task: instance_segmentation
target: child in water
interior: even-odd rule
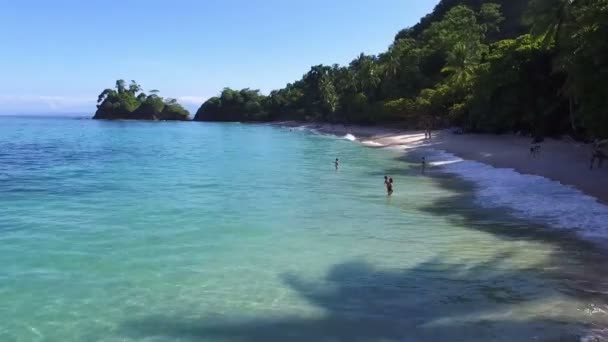
[[[425,171],[426,165],[426,161],[425,157],[422,157],[421,166],[422,173],[426,172]]]
[[[339,166],[339,160],[337,157],[334,163],[335,165],[335,169],[338,170]]]
[[[387,189],[387,195],[390,196],[392,195],[393,191],[393,180],[391,176],[389,179],[388,177],[388,181],[385,181],[385,182]]]

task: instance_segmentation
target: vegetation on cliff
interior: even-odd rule
[[[189,112],[183,107],[175,99],[159,97],[157,90],[151,90],[149,96],[143,92],[140,85],[133,81],[127,86],[125,80],[116,80],[115,89],[105,89],[99,96],[97,102],[97,111],[92,119],[117,119],[140,120],[189,120]]]
[[[378,55],[359,55],[348,65],[315,65],[300,79],[266,95],[250,89],[234,90],[227,88],[220,95],[205,102],[196,113],[195,120],[208,121],[267,121],[287,119],[369,124],[398,122],[414,127],[431,120],[436,126],[457,125],[471,131],[500,133],[519,131],[536,135],[554,135],[568,133],[582,138],[608,137],[608,86],[604,85],[608,76],[608,0],[442,0],[431,13],[414,26],[398,33],[388,50]]]

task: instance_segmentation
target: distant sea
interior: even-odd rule
[[[523,214],[513,201],[492,202],[501,197],[498,184],[509,184],[505,192],[517,190],[505,174],[475,169],[432,170],[423,176],[417,164],[397,150],[364,148],[350,137],[327,136],[305,129],[231,123],[93,121],[74,118],[0,117],[0,341],[562,341],[577,341],[608,327],[608,267],[605,247],[552,219]],[[387,198],[383,184],[384,174],[395,178],[395,194]],[[478,174],[483,176],[458,178],[455,174]],[[334,158],[340,158],[341,168],[334,170]]]

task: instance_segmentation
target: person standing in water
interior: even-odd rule
[[[421,166],[422,173],[425,173],[426,165],[426,161],[425,157],[422,157]]]
[[[391,176],[389,179],[388,177],[388,181],[385,181],[386,186],[387,190],[387,195],[390,196],[392,195],[393,191],[393,180]]]
[[[335,165],[335,169],[338,170],[339,166],[339,160],[337,157],[334,163]]]

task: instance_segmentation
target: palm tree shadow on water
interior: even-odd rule
[[[577,280],[563,284],[562,290],[576,292],[579,297],[583,296],[604,301],[603,296],[597,296],[602,293],[608,293],[608,249],[605,241],[595,241],[583,239],[576,230],[560,230],[528,220],[516,217],[512,209],[504,207],[489,208],[481,209],[475,199],[475,184],[469,181],[465,181],[449,175],[434,175],[430,179],[439,187],[449,190],[453,195],[437,199],[430,204],[418,209],[432,215],[446,217],[454,224],[494,235],[504,240],[515,241],[535,241],[551,247],[552,253],[550,262],[556,271],[555,276]]]
[[[489,233],[506,240],[531,240],[550,245],[554,253],[543,263],[513,268],[510,262],[516,252],[502,253],[487,261],[478,263],[452,262],[448,256],[441,255],[406,269],[382,269],[360,260],[333,265],[323,279],[308,280],[294,273],[280,275],[282,282],[308,303],[322,311],[319,316],[291,315],[246,316],[218,318],[204,315],[196,319],[190,314],[174,316],[153,315],[124,322],[118,333],[138,338],[154,337],[192,341],[442,341],[578,341],[592,329],[603,328],[606,318],[581,320],[581,313],[590,303],[599,307],[608,304],[605,259],[606,251],[571,234],[556,232],[511,216],[504,211],[480,210],[473,202],[472,185],[448,176],[431,177],[438,186],[451,190],[452,196],[438,199],[418,210],[447,218],[467,227]],[[391,174],[413,175],[417,169],[385,170]],[[566,302],[574,303],[566,309],[555,305]]]
[[[476,184],[448,173],[440,172],[437,167],[429,167],[423,175],[420,168],[416,161],[425,154],[415,151],[394,159],[405,163],[400,167],[388,169],[381,172],[371,172],[370,175],[378,177],[387,174],[411,177],[424,176],[438,187],[449,191],[452,195],[435,199],[429,204],[416,209],[438,217],[445,217],[454,224],[485,232],[507,240],[522,240],[537,241],[554,247],[556,260],[559,256],[567,255],[583,267],[595,265],[603,265],[608,258],[608,240],[598,243],[582,239],[575,230],[557,230],[517,216],[513,210],[507,207],[481,208],[475,198]],[[602,273],[608,274],[608,267],[601,267]]]
[[[576,230],[559,230],[517,216],[513,210],[507,207],[481,208],[476,199],[476,184],[447,173],[439,172],[437,168],[429,168],[424,176],[439,188],[447,190],[451,195],[434,199],[431,203],[417,208],[417,210],[448,219],[452,224],[491,234],[504,240],[515,241],[535,241],[548,246],[552,249],[551,262],[555,277],[576,280],[569,282],[563,282],[560,289],[564,292],[576,292],[576,297],[586,297],[601,302],[606,302],[604,294],[608,294],[608,241],[595,241],[582,239]],[[394,159],[405,163],[400,167],[373,173],[369,175],[392,174],[409,177],[421,175],[420,169],[416,163],[421,154],[413,152]]]
[[[306,280],[295,274],[282,274],[283,282],[309,303],[323,310],[323,314],[315,317],[303,316],[258,317],[254,318],[228,317],[224,320],[213,317],[194,319],[190,316],[182,317],[155,315],[125,322],[119,332],[135,338],[151,337],[188,340],[251,341],[479,341],[576,341],[586,327],[567,317],[548,312],[538,315],[529,315],[517,309],[553,300],[560,293],[546,289],[546,283],[537,274],[553,272],[534,267],[514,270],[502,266],[512,256],[502,253],[489,261],[473,265],[451,263],[443,257],[438,257],[404,270],[389,270],[379,269],[363,261],[355,261],[334,265],[322,280]]]

